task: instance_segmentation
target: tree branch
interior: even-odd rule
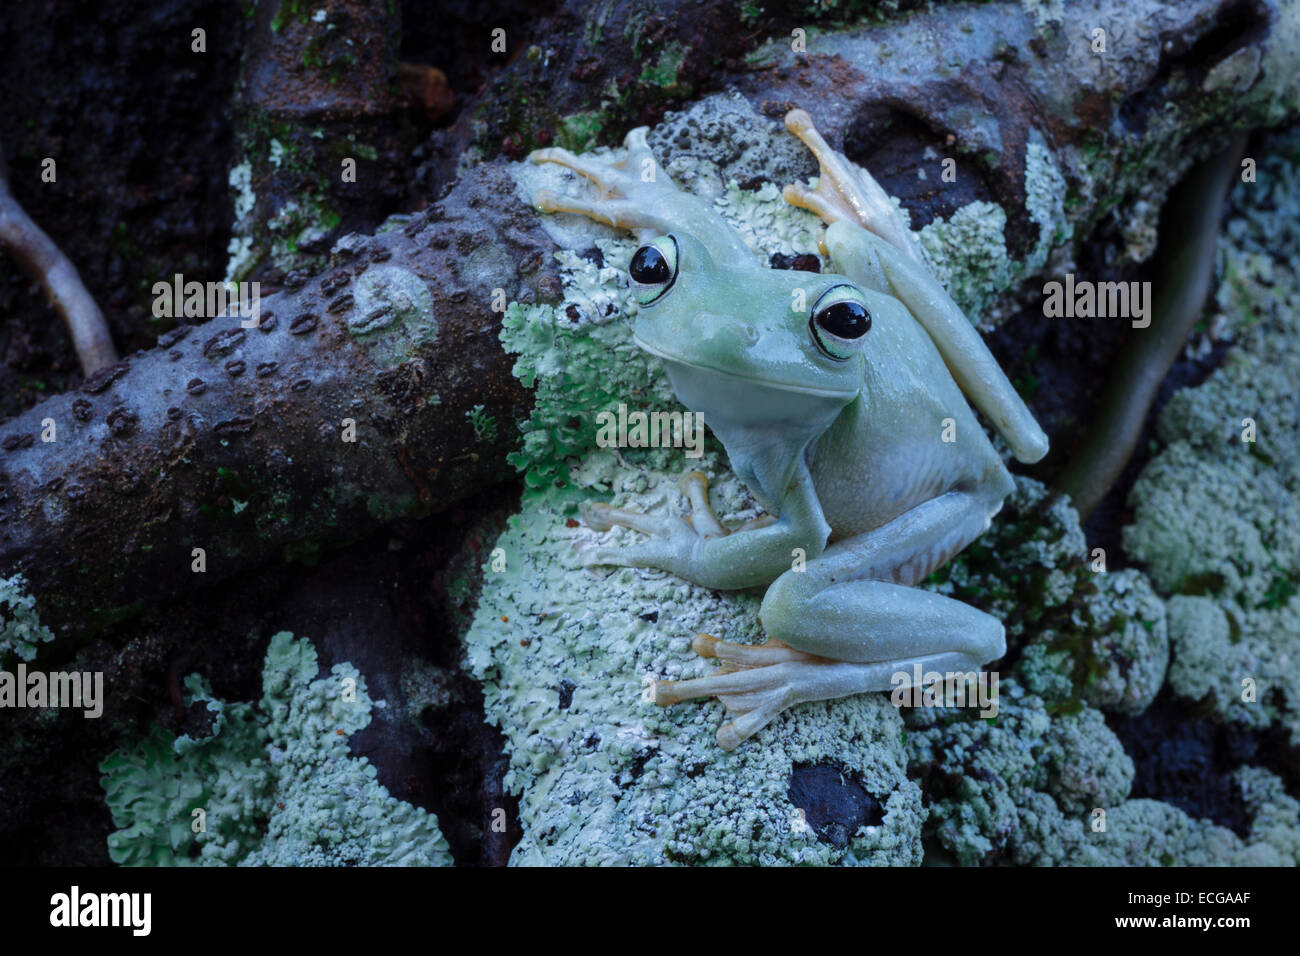
[[[325,274],[262,299],[260,328],[244,329],[238,316],[178,328],[160,338],[159,347],[103,369],[77,392],[58,395],[0,427],[0,568],[23,573],[55,633],[90,632],[141,605],[253,572],[266,562],[310,556],[327,545],[366,536],[378,523],[428,514],[511,473],[503,459],[530,404],[497,340],[500,316],[490,310],[498,288],[508,301],[557,297],[560,288],[547,239],[534,212],[518,200],[503,164],[472,169],[453,192],[399,230],[341,240]],[[476,405],[505,425],[481,440],[465,413]],[[195,549],[203,549],[204,572],[195,572]]]
[[[0,159],[0,243],[30,278],[42,286],[49,302],[64,320],[71,336],[84,374],[88,376],[116,361],[117,356],[107,324],[98,306],[82,282],[76,268],[52,240],[26,213],[10,192],[6,168]]]

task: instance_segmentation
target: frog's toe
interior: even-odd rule
[[[606,532],[617,526],[625,527],[651,536],[666,537],[671,534],[679,520],[672,517],[634,512],[616,508],[604,502],[585,502],[578,508],[584,524],[598,532]]]
[[[580,560],[584,567],[612,566],[661,569],[665,570],[671,567],[677,552],[665,539],[655,538],[634,544],[620,547],[608,546],[598,546],[587,550],[581,555]]]
[[[789,661],[800,661],[817,659],[812,655],[798,650],[774,638],[769,638],[763,645],[741,644],[724,641],[706,633],[699,633],[693,641],[692,648],[696,654],[702,657],[718,659],[727,663],[743,667],[753,667]]]
[[[706,677],[682,681],[654,681],[651,692],[652,700],[662,707],[699,697],[716,696],[722,702],[730,717],[717,731],[718,744],[725,750],[731,750],[756,733],[796,701],[790,690],[792,673],[789,669],[808,665],[794,662],[763,666],[739,667],[727,664],[716,673]]]
[[[534,196],[534,205],[541,211],[549,213],[564,212],[581,214],[593,220],[619,228],[635,229],[640,221],[635,205],[630,201],[623,199],[608,199],[590,200],[568,195],[558,195],[548,190],[539,190]]]
[[[899,210],[879,183],[864,169],[830,147],[815,127],[809,115],[804,110],[794,109],[785,116],[785,126],[806,145],[819,163],[820,173],[817,187],[812,189],[799,185],[788,186],[782,191],[787,202],[814,212],[828,224],[845,219],[863,227],[890,243],[910,257],[919,260],[910,232]]]
[[[534,164],[551,163],[565,167],[592,181],[606,194],[617,192],[626,194],[626,188],[634,182],[628,175],[611,164],[597,160],[580,157],[565,149],[554,147],[532,151],[527,159]]]
[[[852,218],[852,212],[834,203],[821,193],[801,184],[788,184],[782,190],[783,198],[790,205],[811,211],[828,224],[843,219]]]
[[[681,681],[654,681],[649,697],[658,705],[667,706],[694,698],[715,696],[724,704],[729,718],[717,731],[718,744],[729,751],[759,731],[784,710],[801,703],[888,689],[893,685],[899,661],[856,664],[811,655],[770,639],[765,645],[737,645],[719,641],[708,635],[700,635],[693,644],[698,654],[722,660],[724,665],[705,677]]]
[[[721,523],[709,504],[707,495],[708,483],[707,477],[697,469],[684,473],[679,481],[679,486],[690,502],[692,509],[690,519],[691,526],[703,537],[708,538],[727,536],[730,532]]]
[[[628,165],[634,170],[640,170],[644,159],[648,158],[652,163],[656,163],[653,153],[648,144],[647,137],[648,127],[638,127],[629,131],[624,140],[624,145],[628,151]]]

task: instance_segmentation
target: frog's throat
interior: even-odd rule
[[[857,396],[859,389],[832,389],[812,387],[802,383],[784,382],[750,376],[745,376],[688,360],[650,344],[634,334],[634,343],[641,349],[663,360],[739,381],[782,391],[794,392],[811,396],[850,400]]]

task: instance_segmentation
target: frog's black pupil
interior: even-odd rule
[[[817,318],[818,324],[827,332],[842,339],[850,340],[863,336],[871,327],[871,316],[865,307],[857,302],[843,301],[831,304],[819,312]]]
[[[649,285],[666,283],[672,278],[670,269],[667,260],[660,250],[650,244],[637,250],[632,259],[629,268],[629,272],[632,278],[639,283]]]

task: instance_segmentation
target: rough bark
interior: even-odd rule
[[[281,282],[290,271],[318,272],[335,240],[350,232],[370,232],[390,213],[396,211],[405,188],[413,136],[398,80],[400,20],[389,0],[333,0],[310,4],[282,1],[258,4],[245,47],[234,102],[235,138],[239,153],[233,162],[247,164],[251,203],[234,227],[235,236],[252,243],[247,252],[235,260],[233,278]]]
[[[47,623],[62,632],[90,632],[139,606],[254,570],[268,561],[311,557],[322,545],[365,535],[379,522],[427,514],[507,474],[504,455],[514,442],[513,421],[526,415],[528,396],[512,376],[496,336],[500,316],[491,311],[495,288],[509,300],[556,296],[560,287],[537,216],[515,198],[510,178],[499,163],[473,169],[449,196],[398,230],[344,240],[324,274],[263,299],[259,328],[243,329],[238,315],[167,333],[156,347],[101,371],[75,392],[59,395],[0,427],[0,569],[26,575]],[[477,433],[466,412],[479,405],[500,424],[493,435]],[[205,550],[206,572],[192,571],[194,548]],[[355,421],[355,442],[344,441],[345,418]]]

